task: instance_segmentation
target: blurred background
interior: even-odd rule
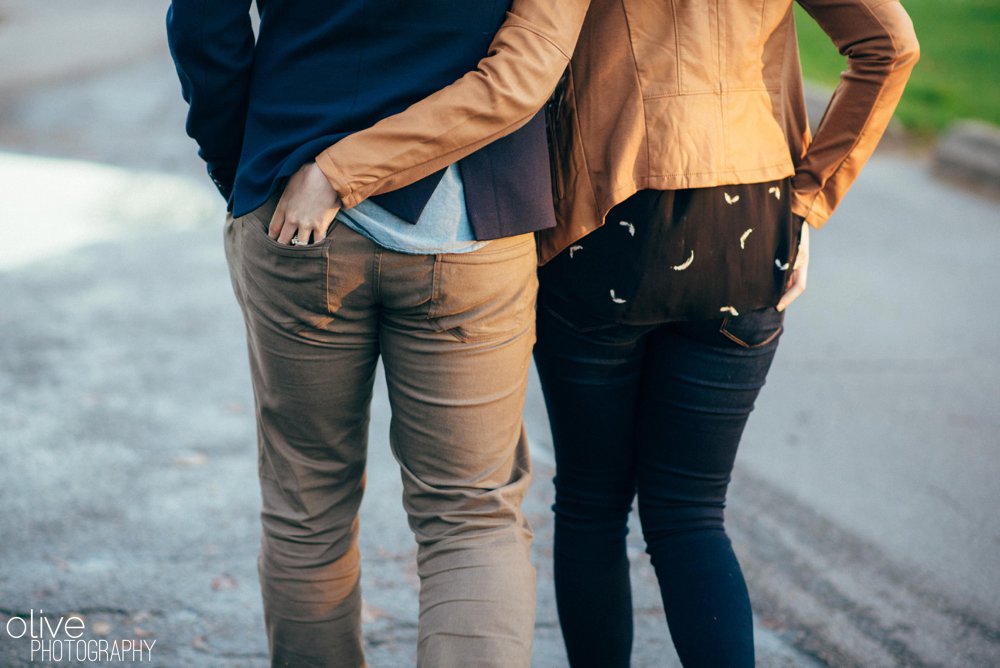
[[[908,86],[905,97],[897,111],[897,118],[912,134],[929,143],[959,119],[976,118],[1000,125],[1000,86],[996,86],[1000,59],[1000,4],[995,0],[960,0],[944,3],[927,0],[902,0],[916,27],[921,44],[921,61]],[[800,6],[796,6],[796,14],[800,43],[800,54],[806,76],[818,83],[834,86],[844,62],[819,27]]]
[[[29,640],[10,636],[12,618],[81,616],[87,639],[156,641],[147,661],[163,666],[264,666],[267,660],[255,566],[258,537],[254,423],[242,324],[226,275],[221,236],[224,208],[184,132],[185,107],[164,40],[164,0],[0,0],[0,454],[0,666],[72,665],[32,654]],[[1000,666],[1000,357],[998,353],[1000,254],[1000,1],[903,0],[915,21],[924,51],[890,135],[829,225],[813,236],[809,292],[790,310],[780,352],[744,439],[729,503],[730,530],[754,599],[760,666]],[[399,501],[398,473],[387,447],[388,408],[380,378],[373,409],[368,492],[363,511],[365,635],[372,667],[414,665],[417,608],[413,545]],[[539,606],[534,666],[565,667],[550,583],[552,449],[540,393],[533,383],[525,410],[537,473],[526,508],[536,530]],[[636,597],[635,666],[677,666],[652,573],[636,529],[629,538]],[[817,113],[845,64],[805,13],[798,16],[803,60]]]

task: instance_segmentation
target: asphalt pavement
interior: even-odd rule
[[[24,0],[0,0],[0,62],[35,62],[29,74],[0,73],[0,222],[7,238],[0,252],[0,666],[43,665],[12,618],[83,618],[86,640],[149,642],[154,666],[262,666],[267,660],[254,563],[258,538],[254,427],[242,325],[226,273],[221,241],[222,208],[183,130],[184,108],[162,38],[163,3],[100,1],[104,22],[66,0],[43,6]],[[877,155],[830,225],[814,236],[809,292],[790,312],[780,352],[745,438],[730,498],[729,525],[754,598],[761,666],[1000,666],[1000,520],[997,516],[1000,428],[997,287],[1000,283],[1000,205],[935,181],[925,156],[898,151]],[[400,505],[399,475],[386,445],[389,409],[380,375],[374,401],[367,496],[362,511],[366,645],[372,667],[414,665],[417,609],[413,543]],[[551,445],[537,384],[531,385],[526,413],[536,470],[526,509],[536,531],[534,554],[539,576],[534,666],[565,667],[551,584]],[[677,666],[650,567],[637,530],[629,537],[636,605],[635,667]],[[114,42],[103,50],[62,26],[76,22]]]

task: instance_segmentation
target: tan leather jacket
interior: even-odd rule
[[[873,151],[889,121],[918,55],[918,43],[909,18],[898,0],[798,0],[847,58],[847,67],[812,142],[807,122],[791,0],[592,0],[566,79],[550,108],[550,135],[553,141],[558,227],[539,234],[539,256],[543,261],[602,224],[608,211],[640,189],[675,189],[768,181],[794,175],[792,210],[817,229],[825,223]]]

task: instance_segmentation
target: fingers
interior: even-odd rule
[[[319,242],[324,238],[332,222],[332,216],[327,220],[327,216],[311,221],[301,219],[293,214],[286,214],[287,209],[283,197],[272,217],[268,230],[268,235],[279,243],[286,245],[306,245]]]
[[[318,243],[325,238],[329,230],[336,215],[337,211],[334,211],[332,216],[327,218],[328,213],[321,219],[317,221],[315,225],[311,227],[312,243]]]
[[[286,214],[288,207],[285,192],[280,199],[270,222],[268,233],[271,238],[284,245],[293,245],[293,238],[295,241],[294,245],[303,245],[309,243],[310,233],[308,227],[297,221],[298,216]]]
[[[808,265],[809,259],[810,235],[808,224],[803,223],[800,234],[799,244],[796,259],[793,268],[795,270]]]
[[[289,216],[285,218],[276,238],[278,243],[302,246],[320,242],[324,239],[332,223],[332,217],[330,220],[322,219],[308,222],[304,221],[296,222]]]
[[[796,258],[786,289],[776,307],[777,311],[782,312],[804,292],[807,286],[810,244],[809,235],[809,225],[804,223],[801,229],[798,249]]]
[[[300,168],[290,179],[283,192],[268,229],[269,236],[282,244],[304,245],[320,242],[324,238],[340,207],[339,197],[315,163],[308,163]]]
[[[282,197],[272,216],[268,229],[268,236],[273,239],[277,240],[282,230],[284,223],[284,198]]]
[[[294,238],[297,244],[307,244],[309,240],[309,231],[302,228],[296,223],[286,219],[281,227],[280,232],[277,238],[278,243],[286,245],[291,245]]]
[[[781,313],[805,291],[807,283],[807,267],[801,267],[792,272],[791,280],[789,286],[783,294],[776,308]]]

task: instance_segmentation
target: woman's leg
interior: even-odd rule
[[[725,497],[741,435],[776,351],[783,316],[770,307],[735,318],[662,325],[650,338],[646,354],[637,427],[637,482],[640,516],[647,545],[659,582],[671,635],[684,666],[754,666],[752,615],[746,585],[722,521]]]
[[[634,493],[633,430],[643,354],[643,335],[649,328],[612,326],[595,331],[581,331],[547,308],[543,290],[538,319],[538,339],[535,356],[551,424],[557,465],[556,478],[554,565],[556,595],[560,621],[571,667],[621,668],[629,666],[632,641],[632,609],[626,539],[628,518]]]

